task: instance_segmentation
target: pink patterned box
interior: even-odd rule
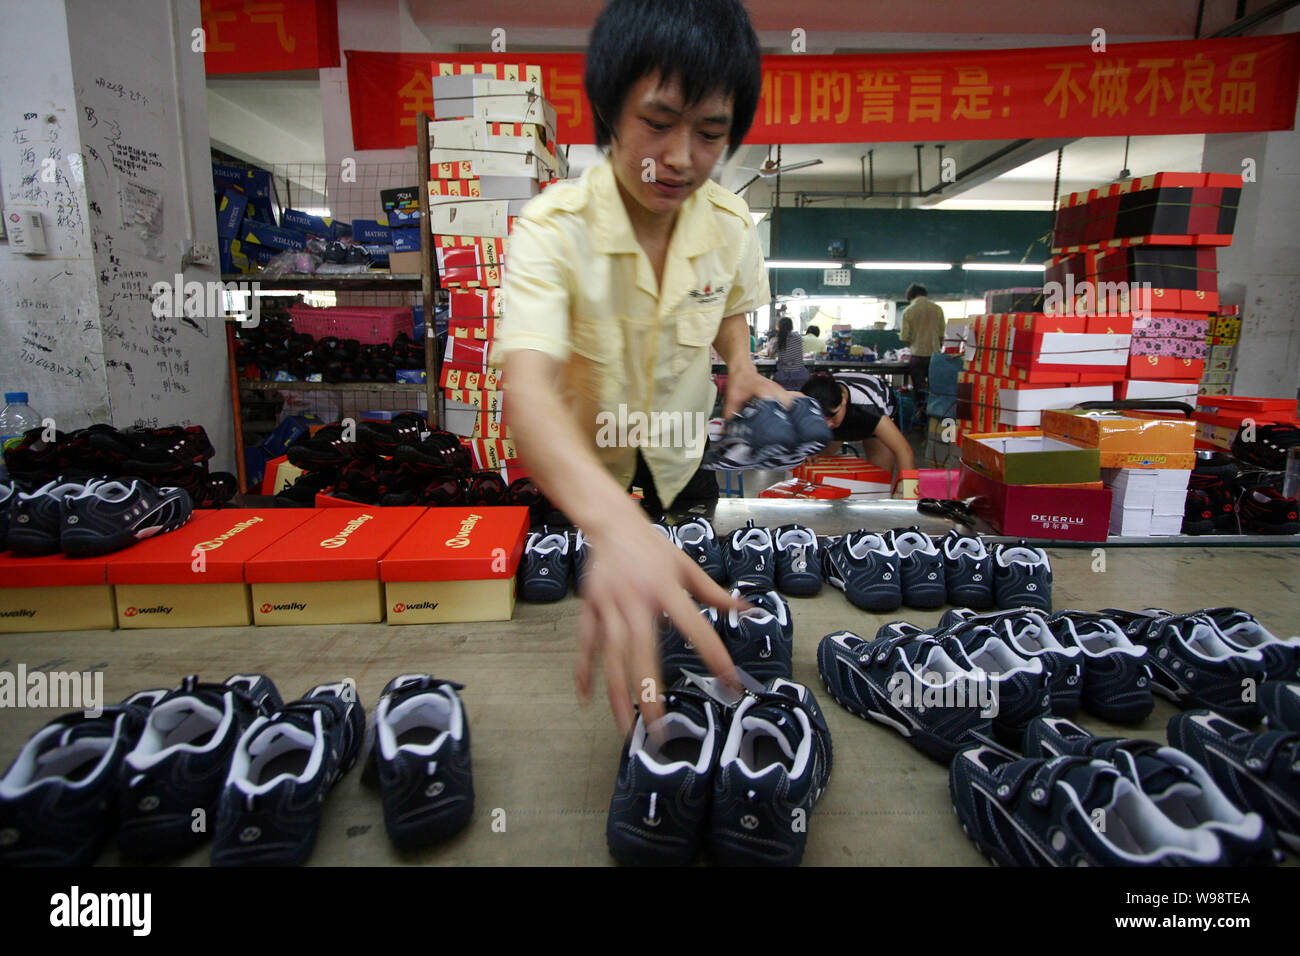
[[[1190,339],[1205,341],[1209,333],[1209,319],[1154,315],[1134,316],[1133,325],[1133,337]]]
[[[1208,344],[1204,341],[1198,341],[1184,338],[1162,337],[1135,337],[1131,340],[1130,354],[1136,356],[1152,355],[1185,359],[1204,360],[1208,352]]]

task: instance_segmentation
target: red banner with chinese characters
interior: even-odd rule
[[[201,20],[205,35],[205,68],[210,75],[336,67],[340,65],[336,0],[201,0]]]
[[[1237,132],[1292,128],[1300,79],[1300,33],[1275,36],[1111,45],[1105,53],[1093,53],[1089,46],[896,54],[764,56],[762,94],[748,142],[760,144],[964,140]],[[559,144],[593,143],[590,107],[583,92],[583,54],[398,54],[346,51],[355,149],[399,148],[415,143],[414,113],[433,110],[430,72],[432,61],[524,62],[541,66],[546,97],[557,107]]]

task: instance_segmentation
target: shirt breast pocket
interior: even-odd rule
[[[677,345],[673,365],[673,375],[680,375],[706,349],[712,345],[717,335],[722,319],[722,302],[717,307],[688,311],[679,314],[676,319],[676,339]]]

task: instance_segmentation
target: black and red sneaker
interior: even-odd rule
[[[465,483],[463,479],[453,477],[431,480],[417,496],[417,504],[427,506],[438,507],[457,506],[466,504],[465,489]]]
[[[355,459],[357,452],[357,441],[344,441],[343,425],[336,423],[321,427],[314,435],[299,440],[287,448],[287,456],[290,463],[305,470],[318,470],[324,468],[338,468],[349,464]]]
[[[1185,502],[1185,511],[1181,529],[1183,535],[1197,535],[1214,533],[1215,527],[1215,512],[1208,493],[1189,487]]]
[[[4,463],[10,474],[34,484],[43,484],[68,469],[67,436],[57,431],[52,442],[43,441],[44,428],[33,428],[24,433],[20,442],[5,449],[3,453]]]
[[[1287,453],[1292,446],[1300,445],[1300,427],[1287,423],[1253,425],[1253,441],[1243,440],[1251,436],[1247,426],[1243,425],[1234,438],[1231,447],[1232,455],[1243,463],[1273,471],[1285,471]]]
[[[472,475],[467,482],[465,491],[466,503],[472,506],[491,506],[507,504],[508,488],[504,478],[495,471],[480,471]]]
[[[459,438],[449,432],[437,430],[417,444],[404,444],[397,447],[394,455],[399,461],[440,465],[460,475],[467,475],[472,471],[473,463],[469,450],[462,445]]]
[[[1266,485],[1261,485],[1246,491],[1237,506],[1243,534],[1300,534],[1300,519],[1298,519],[1297,499],[1285,497],[1275,489]]]
[[[124,468],[133,474],[154,474],[176,471],[187,465],[198,465],[214,456],[215,451],[202,426],[171,427],[152,429],[128,429],[123,437],[137,445],[136,449],[125,461]]]
[[[423,416],[413,413],[401,413],[389,421],[363,420],[358,424],[357,439],[361,452],[370,456],[393,456],[400,445],[418,445],[427,426]]]
[[[298,477],[294,483],[277,493],[275,498],[282,506],[299,507],[314,507],[316,495],[324,493],[334,484],[337,476],[336,471],[329,469],[323,469],[318,471],[305,472]]]
[[[342,499],[367,504],[377,504],[379,497],[379,485],[376,479],[376,468],[374,463],[355,463],[342,469],[335,483],[331,496]]]
[[[1234,533],[1238,532],[1233,484],[1240,470],[1238,464],[1229,457],[1219,452],[1197,451],[1195,466],[1188,482],[1191,489],[1205,493],[1208,498],[1213,517],[1213,531],[1220,533]]]
[[[119,430],[109,425],[93,425],[69,434],[67,455],[70,469],[75,469],[83,473],[105,476],[118,476],[123,475],[126,461],[137,451],[138,445]]]
[[[512,505],[528,507],[530,511],[530,522],[535,523],[543,523],[546,515],[550,510],[550,503],[529,477],[523,477],[515,480],[509,486],[507,496],[508,503]]]

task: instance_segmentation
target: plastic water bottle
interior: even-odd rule
[[[5,405],[0,414],[0,448],[4,447],[10,440],[20,440],[25,432],[31,429],[40,427],[42,422],[40,415],[28,404],[28,394],[24,392],[11,392],[4,395]],[[8,472],[0,455],[0,478],[8,478]]]

